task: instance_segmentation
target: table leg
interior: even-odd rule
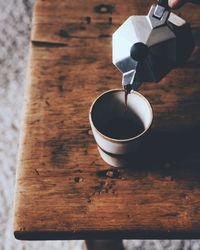
[[[86,240],[84,245],[84,250],[124,250],[122,242],[122,240],[117,240],[118,239],[114,240]]]

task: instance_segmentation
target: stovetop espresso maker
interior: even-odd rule
[[[124,89],[128,92],[135,90],[144,82],[158,82],[173,68],[182,64],[187,60],[193,50],[194,44],[190,25],[183,19],[172,12],[169,7],[166,0],[159,0],[157,4],[152,5],[147,16],[130,16],[114,33],[112,37],[112,59],[113,63],[119,70],[122,74],[122,84]]]

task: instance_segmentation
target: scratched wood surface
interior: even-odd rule
[[[104,91],[121,86],[121,75],[111,63],[111,34],[129,15],[146,14],[152,1],[130,0],[110,0],[106,1],[96,0],[77,1],[61,0],[37,0],[33,14],[32,31],[25,101],[24,117],[18,162],[14,220],[14,234],[17,239],[49,239],[112,238],[199,238],[200,234],[200,116],[200,39],[199,6],[189,4],[177,12],[191,23],[196,44],[194,52],[188,63],[182,68],[173,69],[160,83],[144,84],[140,90],[152,104],[155,117],[149,141],[142,150],[135,155],[135,161],[131,169],[113,169],[101,160],[89,126],[88,115],[89,108],[93,100]]]

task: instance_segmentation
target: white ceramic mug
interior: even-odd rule
[[[126,156],[134,153],[144,141],[145,138],[151,126],[153,118],[153,112],[151,106],[145,97],[136,91],[132,92],[128,95],[127,104],[127,108],[129,117],[134,116],[134,120],[136,116],[142,123],[144,128],[142,132],[135,136],[130,138],[124,139],[120,139],[112,138],[107,135],[103,134],[102,129],[101,129],[105,123],[113,118],[121,117],[125,115],[125,92],[121,89],[113,89],[105,92],[96,99],[91,106],[89,114],[89,119],[93,134],[98,146],[99,151],[102,158],[106,162],[112,166],[119,167],[125,167],[129,158],[126,157]]]

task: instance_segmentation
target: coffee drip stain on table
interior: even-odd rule
[[[179,12],[192,26],[196,42],[196,48],[189,62],[182,68],[173,69],[160,83],[143,84],[140,90],[153,106],[154,120],[149,142],[136,154],[132,168],[113,169],[101,160],[89,125],[88,116],[89,108],[93,100],[104,91],[121,86],[121,75],[111,63],[111,35],[128,16],[147,13],[152,1],[109,1],[105,3],[100,1],[63,1],[37,0],[34,8],[27,83],[25,98],[25,117],[23,122],[22,135],[17,172],[17,184],[15,200],[14,233],[17,239],[66,239],[101,238],[199,238],[200,226],[200,187],[199,183],[200,147],[200,95],[199,40],[200,30],[199,23],[200,9],[198,5],[187,4]]]

